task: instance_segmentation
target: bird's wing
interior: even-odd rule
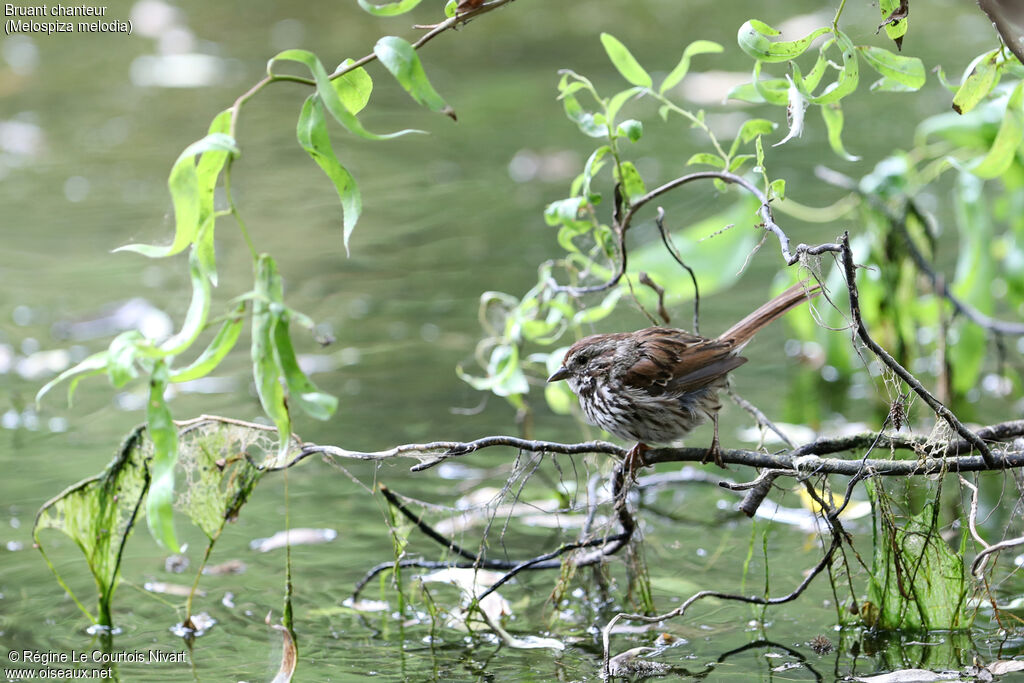
[[[651,328],[638,333],[638,359],[625,374],[623,381],[627,384],[644,390],[653,395],[677,395],[698,389],[710,384],[745,362],[747,359],[734,355],[734,345],[729,341],[711,340],[680,330],[670,330],[663,328]]]

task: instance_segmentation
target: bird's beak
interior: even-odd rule
[[[546,382],[550,382],[559,381],[565,379],[570,375],[568,371],[564,366],[561,367],[548,378]]]

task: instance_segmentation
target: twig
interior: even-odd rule
[[[677,608],[664,614],[650,616],[641,614],[619,613],[602,629],[604,676],[609,677],[610,645],[611,630],[618,621],[622,619],[647,623],[656,623],[682,616],[690,606],[699,600],[711,597],[765,606],[782,604],[794,600],[801,595],[814,578],[830,563],[835,552],[842,544],[838,534],[833,534],[832,541],[828,550],[794,590],[787,595],[775,598],[766,598],[758,596],[745,596],[712,590],[700,591],[689,598]]]
[[[906,450],[918,453],[931,444],[927,437],[867,432],[862,434],[833,438],[822,438],[789,451],[772,454],[742,449],[722,450],[725,463],[780,470],[791,476],[801,474],[812,460],[815,472],[852,476],[867,468],[881,476],[897,476],[931,474],[946,470],[962,472],[1024,467],[1024,444],[1007,445],[1000,462],[991,467],[981,456],[960,456],[975,447],[965,439],[952,441],[926,458],[910,460],[859,459],[855,460],[812,457],[876,447],[892,450]],[[411,468],[414,472],[434,466],[449,458],[461,457],[485,448],[500,446],[512,447],[524,451],[566,455],[595,453],[623,457],[628,450],[608,442],[596,441],[568,444],[495,435],[468,442],[446,441],[401,445],[387,450],[372,452],[350,451],[339,447],[302,443],[297,454],[284,465],[269,469],[273,471],[293,466],[310,455],[319,454],[329,457],[376,461],[399,457],[432,458]],[[650,464],[665,462],[699,462],[706,456],[706,448],[657,448],[645,452],[645,460]],[[1004,442],[1024,436],[1024,420],[1014,420],[982,427],[975,434],[982,439]],[[204,423],[216,422],[269,432],[276,431],[273,427],[240,420],[207,415],[176,423],[182,431],[194,429]]]
[[[665,211],[660,205],[657,209],[657,215],[655,219],[663,244],[670,255],[677,263],[689,273],[693,285],[694,293],[693,333],[699,335],[699,317],[700,297],[699,288],[695,274],[691,267],[684,262],[672,243],[669,235],[664,226],[664,221]]]
[[[664,324],[670,324],[671,320],[664,303],[665,290],[652,279],[645,271],[641,271],[638,275],[638,279],[640,283],[646,286],[656,293],[658,302],[657,310],[659,316]]]
[[[719,179],[724,182],[738,185],[756,197],[762,203],[758,212],[762,221],[762,227],[774,234],[779,242],[782,255],[788,265],[796,264],[804,255],[818,255],[829,252],[841,252],[842,246],[835,243],[828,243],[811,246],[801,243],[791,251],[789,238],[783,230],[775,223],[768,198],[761,190],[741,176],[724,171],[704,171],[681,176],[652,190],[632,203],[627,211],[620,219],[616,218],[614,227],[618,240],[619,261],[616,265],[615,272],[608,280],[600,284],[580,287],[569,285],[560,285],[551,280],[548,285],[552,292],[580,296],[606,290],[616,285],[624,275],[627,263],[626,234],[637,211],[649,202],[670,191],[694,181]]]
[[[857,329],[858,335],[877,357],[896,374],[923,399],[936,414],[943,419],[962,437],[978,450],[987,465],[993,469],[998,467],[997,461],[988,447],[975,433],[965,427],[953,413],[937,399],[908,371],[870,337],[860,312],[858,291],[856,285],[856,271],[849,243],[849,235],[847,231],[841,238],[842,254],[850,300],[850,307]]]
[[[479,552],[472,552],[463,548],[452,540],[446,538],[423,521],[421,516],[414,515],[390,490],[383,482],[379,487],[381,494],[386,498],[388,502],[398,510],[427,536],[452,552],[475,563],[483,561],[483,549]]]
[[[795,445],[785,433],[779,428],[759,409],[751,403],[734,392],[731,386],[728,386],[727,392],[733,402],[750,414],[760,426],[768,429],[775,433],[790,449],[796,449]]]

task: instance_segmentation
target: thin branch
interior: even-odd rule
[[[595,285],[580,287],[549,282],[549,286],[553,292],[580,296],[610,289],[620,281],[626,271],[627,257],[625,238],[636,212],[648,203],[661,196],[688,183],[700,180],[720,180],[727,183],[738,185],[756,197],[761,204],[758,212],[764,228],[776,235],[779,242],[782,255],[788,265],[796,264],[804,255],[818,255],[829,252],[842,252],[841,244],[831,243],[821,244],[812,246],[801,243],[791,251],[789,237],[775,222],[768,197],[757,187],[741,176],[724,171],[704,171],[681,176],[650,191],[633,202],[623,216],[615,221],[615,231],[618,238],[619,261],[616,265],[614,274],[606,282]]]
[[[926,437],[867,432],[862,434],[831,438],[822,438],[792,450],[773,454],[742,449],[722,450],[723,461],[730,464],[779,470],[790,476],[801,476],[809,472],[854,476],[866,469],[883,476],[898,476],[932,474],[946,470],[956,472],[995,470],[1024,467],[1024,441],[1007,444],[1001,455],[1002,460],[992,467],[981,457],[960,455],[971,452],[973,444],[964,439],[951,440],[941,449]],[[368,460],[382,460],[400,457],[429,459],[412,467],[411,471],[420,471],[450,458],[461,457],[486,448],[498,446],[511,447],[528,452],[571,455],[592,453],[623,457],[628,450],[609,442],[595,441],[569,444],[496,435],[468,442],[446,441],[402,445],[383,451],[365,452],[301,442],[296,454],[286,464],[266,469],[274,471],[293,466],[310,455],[318,454],[333,458]],[[645,452],[645,460],[650,464],[669,462],[700,462],[706,455],[706,448],[657,448]],[[918,456],[911,460],[822,458],[818,456],[871,448],[872,444],[881,449],[911,451]],[[986,440],[1005,442],[1024,437],[1024,419],[999,423],[980,428],[974,435]],[[182,432],[197,428],[204,423],[217,422],[274,433],[275,427],[240,420],[208,415],[176,423]]]
[[[700,297],[699,288],[696,276],[691,267],[684,262],[672,243],[669,234],[666,230],[664,224],[664,219],[665,213],[664,208],[659,206],[657,210],[657,215],[655,219],[663,244],[670,255],[679,265],[687,271],[691,278],[694,290],[693,333],[699,335],[699,317]]]
[[[664,614],[650,616],[641,614],[619,613],[602,629],[604,667],[604,676],[609,677],[610,645],[611,630],[618,621],[622,619],[647,623],[657,623],[683,615],[691,605],[702,599],[711,597],[765,606],[782,604],[794,600],[801,595],[815,577],[830,563],[835,552],[841,545],[839,534],[833,534],[830,547],[815,566],[807,574],[798,586],[789,594],[775,598],[766,598],[758,596],[745,596],[712,590],[703,590],[693,595],[677,608]]]
[[[922,398],[936,414],[943,419],[959,434],[980,452],[986,464],[993,469],[998,467],[997,461],[988,447],[979,436],[964,426],[952,412],[936,398],[908,371],[870,337],[860,312],[858,291],[856,285],[856,270],[849,244],[849,233],[845,232],[841,239],[842,254],[850,300],[850,307],[857,329],[858,335],[874,354]]]

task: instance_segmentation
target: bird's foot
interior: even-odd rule
[[[637,480],[637,474],[639,470],[649,466],[645,459],[644,454],[651,448],[642,442],[639,442],[628,451],[623,461],[624,474],[629,477],[630,483],[635,484]]]
[[[702,464],[706,464],[713,459],[717,466],[723,469],[728,469],[723,460],[719,440],[717,414],[713,418],[714,430],[713,441],[707,452],[702,460]]]

